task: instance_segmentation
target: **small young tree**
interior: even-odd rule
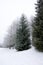
[[[30,48],[30,43],[31,45],[30,38],[30,32],[28,26],[28,22],[24,15],[22,15],[21,19],[20,17],[19,25],[16,32],[16,41],[15,48],[19,51],[25,50]]]
[[[37,5],[36,10],[37,13],[35,19],[34,18],[33,29],[33,37],[32,38],[33,44],[39,51],[43,51],[43,0],[37,0],[37,4],[35,5]]]

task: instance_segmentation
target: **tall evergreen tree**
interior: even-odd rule
[[[37,0],[36,9],[36,17],[34,18],[33,29],[33,33],[32,38],[33,44],[39,51],[43,51],[43,0]]]
[[[19,25],[17,29],[16,36],[16,41],[15,48],[19,51],[25,50],[30,48],[30,43],[31,45],[30,38],[30,34],[28,26],[27,20],[23,14],[21,18],[20,17]]]

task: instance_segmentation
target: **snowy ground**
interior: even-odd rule
[[[0,49],[0,65],[43,65],[43,53],[37,51],[33,48],[29,49],[29,50],[17,52],[17,51],[13,49],[1,48]]]

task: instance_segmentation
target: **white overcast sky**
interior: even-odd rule
[[[35,9],[34,2],[35,4],[36,0],[0,0],[0,43],[2,43],[4,35],[5,35],[7,27],[14,21],[12,20],[16,20],[14,19],[18,17],[23,13],[28,17],[34,16],[35,12]]]

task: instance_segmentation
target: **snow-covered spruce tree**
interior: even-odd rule
[[[32,38],[33,44],[36,48],[37,49],[40,51],[43,51],[43,0],[37,0],[36,8],[36,12],[37,12],[35,19],[34,17],[33,29],[33,33]]]
[[[22,15],[19,22],[19,25],[16,32],[16,42],[15,46],[16,50],[20,51],[25,50],[30,48],[30,43],[31,45],[30,38],[30,34],[28,26],[28,22],[25,16],[26,15]]]

